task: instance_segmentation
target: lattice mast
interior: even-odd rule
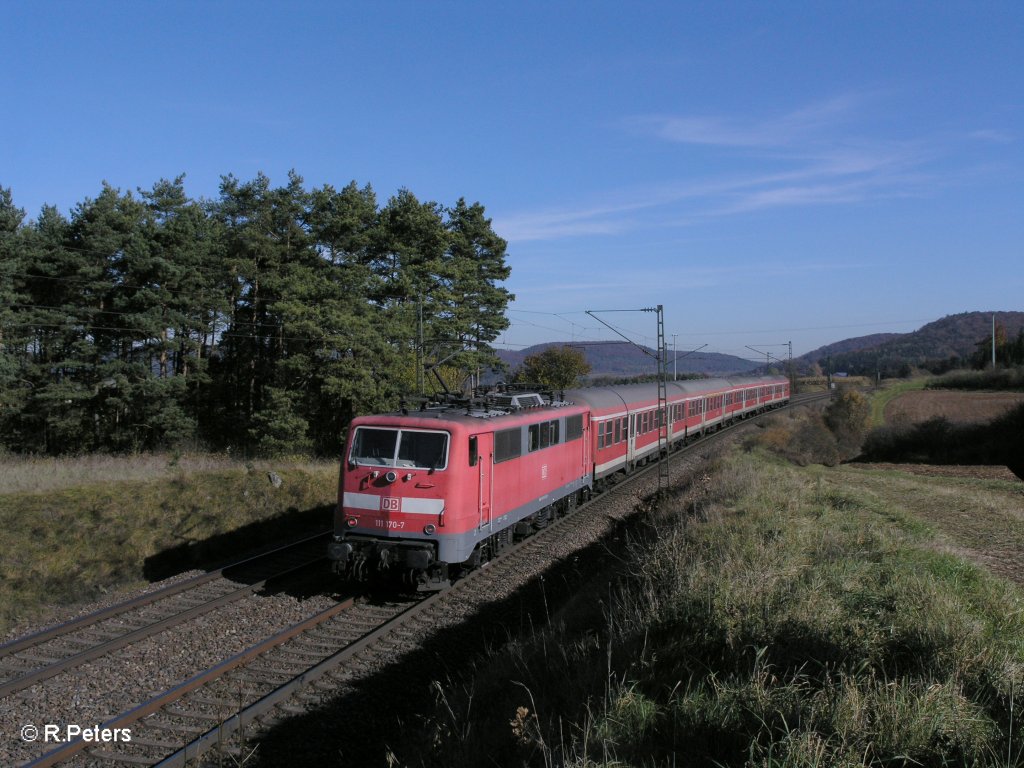
[[[635,310],[622,309],[602,310],[600,312],[655,312],[657,316],[657,351],[654,356],[657,362],[658,402],[656,413],[658,432],[658,444],[659,494],[668,489],[669,477],[668,459],[669,441],[669,430],[667,400],[667,373],[668,369],[664,327],[663,305],[659,304],[655,307],[648,307]],[[652,356],[649,349],[641,346],[626,336],[618,329],[601,319],[595,310],[585,310],[587,314],[613,331],[647,355]]]
[[[665,339],[663,305],[659,304],[656,308],[657,316],[658,404],[659,423],[658,434],[659,459],[658,470],[659,495],[669,489],[669,464],[668,459],[670,443],[667,399],[668,367],[667,363],[668,357]]]

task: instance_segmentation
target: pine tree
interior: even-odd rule
[[[0,447],[15,448],[20,441],[16,433],[20,415],[24,407],[27,393],[22,370],[26,364],[27,349],[29,341],[23,322],[28,309],[23,292],[24,276],[22,229],[25,211],[14,206],[11,189],[0,187]]]
[[[507,305],[514,297],[508,290],[497,284],[509,278],[510,270],[505,261],[507,243],[493,231],[490,220],[486,218],[483,206],[478,203],[469,206],[461,197],[454,207],[449,209],[446,227],[449,234],[449,257],[455,278],[451,287],[455,304],[452,308],[455,330],[464,346],[473,351],[461,360],[468,372],[485,368],[492,368],[500,364],[496,354],[490,345],[509,325],[506,313]]]

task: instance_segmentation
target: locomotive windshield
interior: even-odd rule
[[[448,433],[444,432],[368,427],[358,427],[354,436],[349,461],[355,464],[424,469],[432,470],[445,468],[447,463],[448,441]]]

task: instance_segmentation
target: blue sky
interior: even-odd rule
[[[481,202],[509,247],[512,326],[498,342],[514,349],[541,341],[618,338],[584,311],[665,306],[665,329],[681,351],[707,344],[707,350],[752,356],[748,344],[779,355],[790,340],[796,355],[839,339],[885,331],[907,331],[957,311],[1024,310],[1024,2],[513,2],[0,2],[5,107],[0,117],[0,183],[33,218],[45,202],[65,211],[99,192],[103,181],[127,191],[184,173],[190,196],[215,198],[221,174],[249,179],[261,171],[281,185],[293,167],[311,185],[372,184],[381,204],[405,186],[422,200]],[[654,315],[619,313],[599,315],[641,342],[654,343]]]

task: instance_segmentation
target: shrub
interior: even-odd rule
[[[870,428],[871,416],[871,407],[869,401],[860,393],[854,390],[846,389],[833,399],[824,412],[824,422],[835,436],[840,454],[845,458],[850,458],[858,453],[864,438]]]

